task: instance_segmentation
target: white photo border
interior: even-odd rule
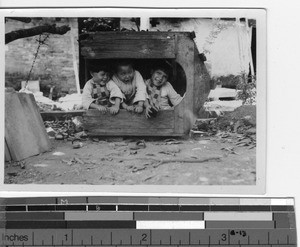
[[[1,50],[4,51],[5,17],[15,16],[22,17],[67,17],[71,18],[82,17],[148,17],[199,18],[247,18],[256,19],[257,31],[257,136],[256,167],[256,185],[199,185],[195,186],[187,185],[95,185],[63,185],[29,184],[4,184],[4,132],[5,126],[4,115],[5,53],[2,52],[0,56],[0,77],[2,82],[0,86],[0,155],[3,161],[0,165],[0,181],[0,191],[21,191],[70,192],[93,192],[109,194],[131,194],[136,195],[143,193],[161,195],[182,193],[186,195],[215,194],[264,194],[266,191],[266,177],[267,125],[267,29],[267,11],[263,8],[250,8],[232,9],[228,8],[212,9],[207,8],[203,9],[199,8],[188,9],[182,8],[118,8],[120,7],[100,8],[28,8],[4,9],[0,10],[0,44]]]

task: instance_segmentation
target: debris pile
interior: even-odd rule
[[[231,112],[226,113],[224,116],[216,118],[200,119],[197,120],[190,133],[190,137],[216,136],[222,139],[222,142],[231,142],[238,146],[249,146],[249,148],[254,148],[256,145],[256,107],[251,105],[244,105]]]
[[[77,116],[77,117],[70,118],[63,120],[49,121],[45,121],[44,124],[47,132],[50,137],[54,137],[56,140],[60,140],[69,139],[71,142],[75,139],[87,138],[87,134],[83,131],[82,122],[82,117]]]
[[[22,93],[33,94],[33,95],[38,106],[41,112],[54,111],[66,111],[79,110],[83,108],[82,105],[82,95],[76,93],[67,95],[58,99],[58,101],[54,101],[44,96],[42,92],[38,91],[39,92],[33,92],[25,88],[23,88],[18,92]]]

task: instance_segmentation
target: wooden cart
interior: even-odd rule
[[[193,40],[195,33],[185,32],[102,32],[91,34],[85,40],[81,41],[81,54],[85,60],[86,73],[88,64],[95,60],[128,59],[138,59],[142,61],[154,59],[164,59],[171,62],[175,77],[179,67],[185,73],[176,82],[177,88],[181,83],[184,88],[185,93],[184,98],[181,103],[172,110],[160,111],[156,118],[150,119],[146,119],[145,115],[134,114],[121,110],[118,115],[102,114],[95,110],[88,110],[84,115],[84,127],[87,133],[92,136],[182,136],[188,132],[197,117],[210,91],[210,77]]]

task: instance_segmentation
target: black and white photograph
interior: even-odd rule
[[[265,46],[266,10],[194,10],[193,15],[183,11],[171,12],[164,10],[127,9],[115,11],[97,9],[77,11],[52,9],[53,10],[2,11],[4,63],[3,68],[5,79],[5,97],[4,114],[5,120],[4,185],[171,185],[216,186],[241,188],[241,186],[260,187],[260,192],[264,191],[265,169],[266,65]]]

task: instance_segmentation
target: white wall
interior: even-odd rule
[[[248,72],[249,68],[250,57],[248,51],[250,48],[250,44],[247,38],[247,29],[248,29],[244,23],[237,23],[234,21],[218,21],[210,19],[205,19],[194,18],[185,20],[178,23],[171,23],[165,19],[159,19],[159,24],[155,27],[151,27],[149,31],[166,31],[170,30],[175,31],[194,31],[196,35],[195,42],[200,53],[204,53],[207,58],[208,68],[212,68],[210,72],[212,76],[224,76],[232,74],[237,75],[243,71]],[[220,31],[219,26],[225,28]]]

